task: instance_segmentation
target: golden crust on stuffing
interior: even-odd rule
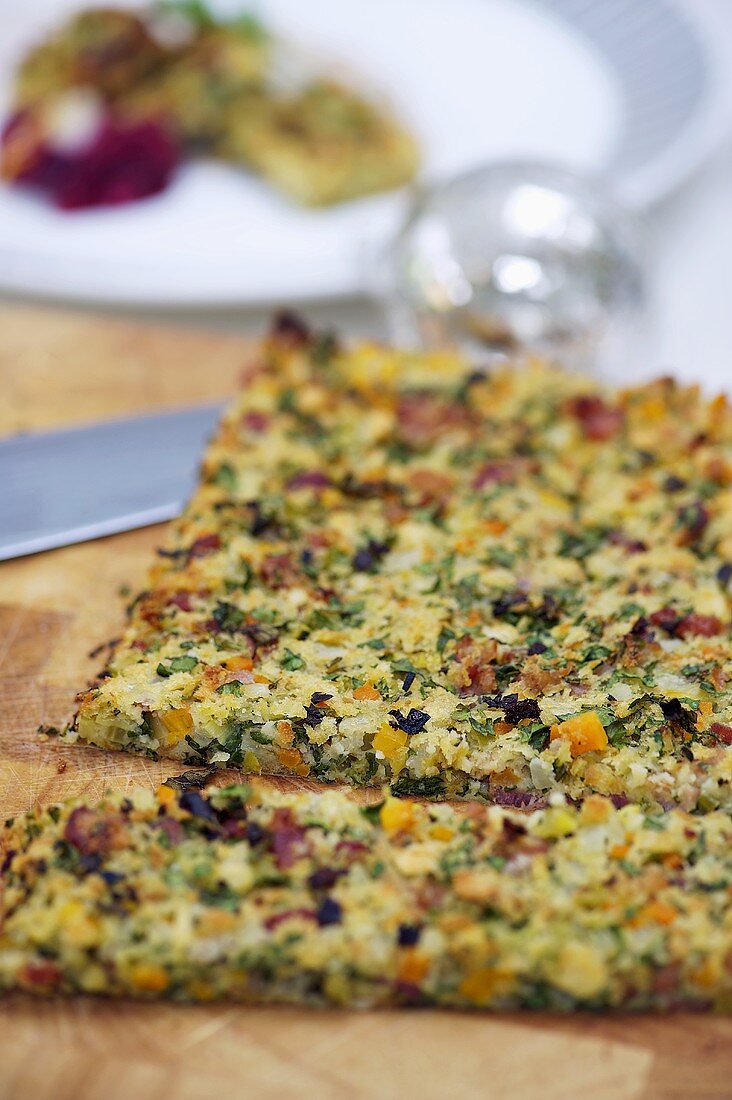
[[[712,1007],[728,1012],[732,1003],[732,911],[730,907],[732,824],[729,814],[715,811],[699,818],[676,810],[652,817],[633,804],[618,810],[605,798],[591,795],[579,809],[556,795],[548,808],[526,815],[496,807],[429,804],[390,797],[366,807],[341,792],[277,792],[259,782],[253,791],[238,784],[198,791],[188,775],[159,788],[106,795],[98,804],[75,802],[26,815],[4,829],[3,895],[0,904],[0,989],[18,988],[47,995],[72,992],[153,998],[373,1006],[414,1004],[496,1009],[523,1007],[546,1009]]]
[[[370,344],[344,348],[287,317],[264,347],[203,460],[201,483],[131,611],[129,627],[102,681],[83,697],[72,735],[107,747],[358,784],[391,783],[397,793],[538,805],[556,790],[575,798],[594,792],[656,808],[678,804],[689,811],[732,806],[732,686],[730,682],[730,586],[732,555],[732,420],[727,403],[666,379],[618,392],[533,360],[479,375],[456,355],[402,352]]]

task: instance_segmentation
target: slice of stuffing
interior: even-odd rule
[[[391,783],[398,794],[536,805],[558,791],[576,799],[595,792],[651,808],[732,809],[732,690],[730,634],[732,585],[732,418],[727,403],[664,379],[621,392],[531,360],[481,375],[454,354],[403,352],[375,345],[345,346],[284,314],[256,358],[204,459],[200,486],[162,549],[104,677],[84,695],[70,735],[99,745],[200,763],[224,763],[358,785]]]

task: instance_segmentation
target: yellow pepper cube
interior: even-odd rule
[[[425,979],[430,969],[430,961],[428,957],[412,949],[408,949],[405,953],[399,964],[398,973],[399,980],[405,982],[412,984],[417,984]]]
[[[557,839],[575,832],[577,825],[577,815],[567,806],[555,806],[547,809],[542,820],[536,827],[538,835],[548,838]]]
[[[169,976],[163,967],[154,963],[139,963],[134,968],[131,975],[132,982],[136,989],[142,992],[159,993],[163,992],[169,984]]]
[[[253,661],[249,656],[238,655],[226,659],[223,663],[225,668],[231,671],[242,671],[251,670],[253,666]]]
[[[245,771],[260,774],[262,770],[262,766],[259,760],[253,752],[248,751],[244,754],[243,761],[243,766]]]
[[[678,914],[675,908],[663,900],[655,899],[645,904],[629,922],[631,927],[642,927],[652,924],[658,924],[664,926],[671,924],[676,920]]]
[[[379,700],[381,696],[378,690],[368,683],[362,685],[353,691],[353,695],[354,699],[361,700]]]
[[[278,761],[285,768],[292,769],[302,764],[302,757],[300,751],[296,748],[282,748],[278,753]]]
[[[161,783],[156,790],[155,795],[159,803],[166,808],[173,806],[177,802],[175,790],[171,787]]]
[[[407,744],[408,736],[402,729],[393,729],[388,723],[384,723],[374,737],[372,742],[374,750],[381,751],[386,758],[390,760],[402,754]]]
[[[512,983],[512,975],[495,967],[478,967],[467,974],[460,983],[458,990],[460,996],[471,1003],[481,1007],[487,1005],[495,998],[508,990]]]
[[[414,823],[414,807],[412,802],[389,798],[382,806],[380,812],[380,824],[388,832],[409,831]]]
[[[550,737],[553,741],[558,738],[568,741],[571,755],[575,757],[593,751],[600,751],[607,747],[608,743],[607,735],[597,712],[591,711],[568,719],[551,727]]]
[[[167,745],[173,745],[182,740],[186,735],[192,731],[194,724],[192,716],[190,712],[187,708],[177,708],[164,713],[160,717],[161,721],[167,732],[166,741]]]

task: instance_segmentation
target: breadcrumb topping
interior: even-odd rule
[[[346,348],[286,315],[261,351],[204,458],[200,485],[131,610],[128,631],[96,685],[84,695],[70,735],[103,746],[198,763],[235,764],[251,772],[284,773],[358,785],[390,784],[396,794],[541,806],[557,791],[575,800],[595,792],[654,811],[674,806],[697,812],[732,808],[732,695],[730,653],[732,574],[732,418],[728,404],[666,378],[619,392],[534,360],[479,375],[452,353],[406,353],[368,343]]]
[[[656,816],[630,804],[618,810],[603,796],[590,796],[579,809],[555,795],[551,806],[528,815],[498,807],[459,807],[389,797],[367,807],[336,791],[283,793],[266,786],[197,790],[184,778],[157,789],[108,794],[96,806],[77,802],[28,814],[5,827],[0,943],[0,986],[48,994],[75,992],[157,998],[350,1005],[431,1004],[479,1008],[665,1008],[684,1004],[729,1010],[732,991],[732,820],[717,810],[699,818],[677,810]]]

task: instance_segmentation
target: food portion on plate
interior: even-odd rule
[[[5,179],[50,195],[58,209],[70,210],[109,205],[121,205],[157,194],[169,185],[181,161],[180,149],[165,128],[150,120],[130,124],[101,111],[97,102],[82,90],[65,96],[62,104],[52,102],[40,108],[16,114],[4,129],[1,172]],[[80,124],[89,138],[77,143]],[[70,133],[68,142],[61,135]]]
[[[32,812],[7,825],[2,835],[4,889],[0,906],[0,987],[49,995],[74,992],[133,997],[353,1006],[434,1005],[491,1009],[730,1007],[732,995],[730,885],[732,881],[732,819],[718,810],[699,818],[679,810],[652,817],[633,804],[617,810],[609,799],[592,795],[579,809],[560,799],[528,816],[498,807],[458,807],[389,798],[365,807],[342,792],[277,792],[260,783],[197,790],[183,777],[153,791],[139,789],[109,794],[98,803],[75,802]]]
[[[694,812],[732,808],[732,700],[730,622],[732,571],[732,415],[725,398],[712,400],[667,378],[619,392],[534,360],[482,374],[453,353],[409,353],[369,344],[347,347],[285,315],[250,366],[242,393],[229,408],[204,460],[200,485],[130,611],[129,627],[98,682],[84,694],[68,736],[111,749],[359,785],[389,784],[397,795],[483,800],[534,809],[560,792],[575,800],[595,792],[655,812],[675,805]]]
[[[311,81],[303,90],[274,97],[257,97],[246,111],[231,107],[223,139],[225,155],[250,166],[272,184],[306,206],[322,206],[397,187],[413,178],[416,167],[416,147],[400,124],[358,94],[333,81]]]
[[[223,22],[197,0],[165,0],[138,12],[106,8],[83,11],[28,54],[18,69],[11,115],[4,127],[0,168],[6,181],[45,190],[62,209],[134,201],[167,187],[179,160],[204,153],[249,168],[292,199],[310,206],[324,206],[402,185],[414,178],[419,157],[414,139],[386,108],[352,88],[316,73],[307,73],[257,19],[247,14]]]

